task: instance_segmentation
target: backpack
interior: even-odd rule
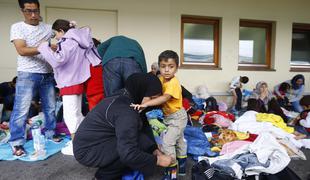
[[[206,103],[205,110],[206,112],[213,111],[218,111],[219,109],[216,99],[214,97],[210,97],[206,99],[205,102]]]

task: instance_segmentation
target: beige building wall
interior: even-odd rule
[[[144,49],[149,70],[152,62],[157,61],[157,57],[160,52],[167,49],[171,49],[180,52],[181,15],[194,15],[216,17],[221,18],[220,29],[220,64],[221,70],[179,69],[177,75],[182,84],[187,88],[192,91],[196,85],[207,84],[211,92],[218,94],[226,92],[229,83],[233,76],[245,75],[249,77],[251,81],[244,87],[251,90],[259,80],[264,80],[272,87],[276,84],[294,76],[298,72],[290,72],[291,43],[292,29],[292,23],[310,23],[310,15],[309,10],[310,4],[310,0],[262,0],[258,1],[254,0],[198,0],[86,0],[41,0],[41,14],[44,20],[52,21],[47,15],[46,9],[51,8],[62,8],[106,10],[107,11],[116,12],[116,30],[118,35],[125,35],[138,40]],[[272,61],[275,71],[237,71],[238,64],[239,24],[239,19],[267,20],[275,22],[273,51],[272,54]],[[0,44],[2,55],[0,62],[0,81],[9,80],[16,72],[16,53],[13,46],[8,42],[9,28],[12,23],[21,19],[17,7],[17,1],[7,0],[0,0],[0,15],[6,17],[1,17],[0,26]],[[92,29],[109,29],[104,22],[99,20],[92,24]],[[306,78],[306,91],[310,92],[310,72],[301,72]],[[11,10],[3,11],[3,4],[10,5]],[[59,18],[66,18],[64,14],[58,13]],[[96,37],[102,40],[106,38],[103,34],[102,37]],[[4,26],[5,30],[1,30]]]

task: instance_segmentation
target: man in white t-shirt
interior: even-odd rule
[[[10,129],[11,137],[9,142],[12,147],[13,153],[16,156],[22,156],[26,154],[23,145],[25,142],[25,128],[27,117],[31,103],[34,94],[39,93],[43,112],[45,117],[45,129],[46,127],[45,135],[46,137],[55,141],[60,141],[61,139],[54,137],[54,130],[56,126],[55,109],[55,85],[51,67],[42,57],[37,50],[37,46],[44,41],[47,41],[51,38],[52,34],[51,26],[40,22],[41,19],[40,14],[39,4],[38,0],[19,0],[19,5],[24,16],[25,20],[21,22],[16,23],[11,26],[10,40],[14,45],[18,54],[17,61],[17,69],[18,73],[17,77],[16,90],[14,105],[10,120]]]

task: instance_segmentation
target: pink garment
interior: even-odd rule
[[[225,155],[223,154],[231,153],[243,146],[246,145],[253,143],[249,141],[231,141],[233,142],[229,142],[224,144],[220,153],[220,155]]]
[[[218,104],[219,111],[227,111],[228,108],[226,103],[219,101]]]
[[[213,114],[215,115],[211,116],[215,118],[215,120],[213,124],[219,125],[221,127],[229,127],[233,122],[229,119],[222,116],[218,114]]]

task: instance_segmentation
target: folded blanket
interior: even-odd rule
[[[31,140],[27,141],[24,145],[25,150],[27,154],[25,155],[27,156],[18,157],[13,155],[11,146],[8,143],[0,145],[0,160],[9,160],[9,161],[18,159],[24,161],[33,161],[44,160],[48,158],[50,156],[60,151],[66,144],[70,139],[66,137],[60,143],[56,143],[50,140],[47,140],[45,146],[46,151],[45,155],[41,156],[37,158],[34,158],[34,152],[33,141]]]

